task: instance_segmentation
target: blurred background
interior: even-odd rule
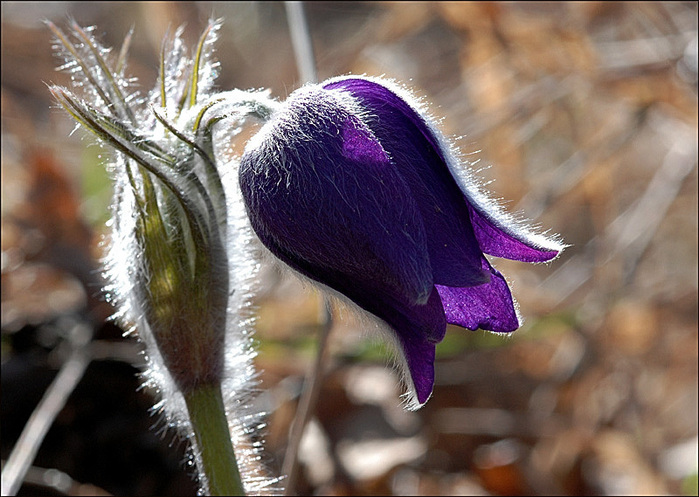
[[[446,132],[506,206],[558,234],[571,246],[552,264],[535,266],[503,260],[493,262],[508,278],[526,322],[511,338],[453,328],[438,349],[435,392],[428,404],[416,413],[400,409],[398,380],[380,343],[347,315],[335,323],[320,399],[301,445],[298,493],[332,495],[532,495],[697,494],[697,250],[697,2],[473,3],[447,2],[308,2],[305,7],[320,79],[348,73],[389,76],[403,82],[428,101]],[[300,85],[283,2],[2,2],[2,370],[1,443],[3,464],[26,422],[77,341],[91,338],[89,365],[44,440],[19,495],[192,495],[196,490],[184,457],[185,445],[148,411],[154,402],[151,392],[139,388],[140,346],[105,319],[114,311],[100,298],[99,261],[111,192],[101,150],[52,102],[45,83],[69,84],[67,75],[58,72],[46,18],[65,28],[69,18],[96,29],[97,38],[118,50],[130,28],[134,27],[128,70],[147,91],[155,83],[159,46],[167,30],[186,23],[185,39],[194,44],[211,14],[225,19],[217,49],[220,89],[268,88],[281,100]],[[322,323],[320,295],[266,270],[256,335],[262,394],[257,401],[268,412],[265,459],[271,473],[279,474],[304,377],[312,364]]]

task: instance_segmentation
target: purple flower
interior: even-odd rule
[[[505,214],[481,192],[440,132],[408,92],[384,79],[349,76],[331,79],[320,85],[307,85],[293,93],[249,143],[241,160],[239,179],[251,225],[263,244],[278,258],[300,274],[335,291],[387,324],[397,345],[413,407],[424,404],[431,394],[434,381],[435,345],[443,339],[448,323],[470,328],[512,333],[521,323],[505,278],[491,266],[484,254],[527,262],[552,261],[565,246],[557,240],[540,235]]]

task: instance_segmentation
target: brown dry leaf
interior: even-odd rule
[[[634,356],[646,353],[653,347],[659,328],[657,314],[652,304],[638,300],[626,299],[613,306],[608,315],[605,328],[604,341],[617,353],[623,353]]]
[[[509,50],[509,61],[526,79],[537,79],[542,74],[549,74],[558,72],[569,73],[570,67],[561,53],[560,33],[557,23],[557,14],[558,8],[550,8],[551,12],[535,15],[515,9],[507,9],[501,17],[500,31],[505,39]]]
[[[445,19],[450,26],[456,30],[467,31],[474,31],[472,38],[477,39],[479,35],[491,33],[497,23],[503,8],[500,3],[487,1],[488,2],[435,2],[435,5],[438,9],[443,19]]]
[[[668,490],[658,475],[637,450],[635,442],[629,434],[614,430],[607,430],[598,434],[592,442],[591,453],[587,458],[583,476],[589,480],[593,487],[607,495],[638,495],[642,494],[653,495],[669,495]]]
[[[298,337],[300,331],[304,329],[310,329],[318,324],[320,313],[319,299],[317,293],[309,291],[302,286],[300,282],[294,279],[289,279],[277,288],[275,295],[266,298],[260,308],[256,328],[259,334],[267,339],[274,340],[292,340]]]
[[[590,168],[587,173],[581,180],[581,186],[590,208],[592,221],[594,223],[597,232],[603,232],[606,227],[616,214],[615,201],[615,193],[616,193],[613,174],[619,158],[613,155],[602,159],[596,163],[590,160]]]
[[[532,451],[531,462],[537,473],[541,475],[550,475],[560,482],[565,482],[570,479],[581,454],[589,442],[588,437],[584,436],[577,428],[571,427],[557,433],[552,437],[539,439]],[[567,488],[570,493],[576,493],[577,487]]]
[[[8,235],[8,241],[3,240],[3,249],[11,255],[11,264],[4,268],[3,281],[9,285],[3,293],[3,302],[5,309],[3,323],[15,328],[26,321],[36,323],[62,312],[76,311],[87,305],[96,313],[100,321],[112,312],[99,299],[96,291],[100,287],[95,259],[92,254],[92,232],[80,215],[78,200],[64,170],[48,151],[36,151],[29,154],[26,162],[26,185],[18,185],[24,196],[13,203],[11,211],[4,212],[3,227],[3,238]]]
[[[385,9],[383,16],[383,24],[377,31],[377,41],[384,42],[390,42],[404,37],[418,30],[423,27],[434,17],[435,9],[433,2],[383,2],[382,5]]]
[[[696,93],[689,92],[687,86],[678,80],[673,66],[662,71],[650,72],[632,77],[601,77],[600,86],[620,99],[638,107],[642,107],[662,103],[670,105],[675,112],[691,123],[697,121],[697,106]]]
[[[469,95],[469,100],[473,102],[474,109],[478,112],[484,114],[507,111],[506,107],[516,87],[515,76],[499,54],[502,48],[498,41],[491,37],[482,37],[470,44],[465,62],[466,67],[471,67],[466,76]]]
[[[85,290],[76,279],[50,265],[41,263],[24,263],[13,270],[2,274],[2,314],[1,323],[4,331],[15,331],[28,324],[37,325],[47,322],[62,314],[81,310],[86,302],[86,294]]]
[[[498,495],[530,495],[531,491],[526,481],[521,464],[522,450],[518,443],[511,439],[504,439],[494,443],[481,446],[477,448],[474,454],[474,461],[476,472],[486,490]]]
[[[38,151],[31,154],[26,162],[31,173],[30,187],[26,202],[27,207],[25,220],[39,229],[47,239],[47,245],[67,243],[76,247],[86,248],[91,245],[92,233],[80,216],[79,207],[79,200],[75,194],[73,186],[66,176],[64,170],[50,153],[46,151]]]

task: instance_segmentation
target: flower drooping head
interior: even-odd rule
[[[266,248],[296,272],[338,293],[389,327],[408,387],[410,408],[426,403],[433,389],[435,345],[443,339],[448,323],[468,328],[507,333],[519,328],[520,321],[512,295],[503,276],[491,266],[484,254],[527,262],[542,262],[554,259],[565,246],[557,240],[540,235],[510,217],[483,195],[435,125],[407,91],[384,79],[350,76],[331,79],[319,85],[307,85],[291,94],[247,146],[239,170],[240,185],[252,227]]]

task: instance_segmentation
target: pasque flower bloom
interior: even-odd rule
[[[554,237],[545,237],[508,215],[481,190],[433,122],[414,97],[401,87],[384,79],[350,76],[331,79],[319,85],[305,85],[290,96],[246,147],[239,170],[240,185],[252,227],[264,245],[293,270],[343,296],[387,325],[403,370],[411,408],[424,404],[431,394],[434,381],[435,345],[444,338],[447,322],[473,330],[479,328],[503,333],[515,331],[521,322],[505,278],[493,268],[484,254],[527,262],[542,262],[554,259],[565,246]]]

